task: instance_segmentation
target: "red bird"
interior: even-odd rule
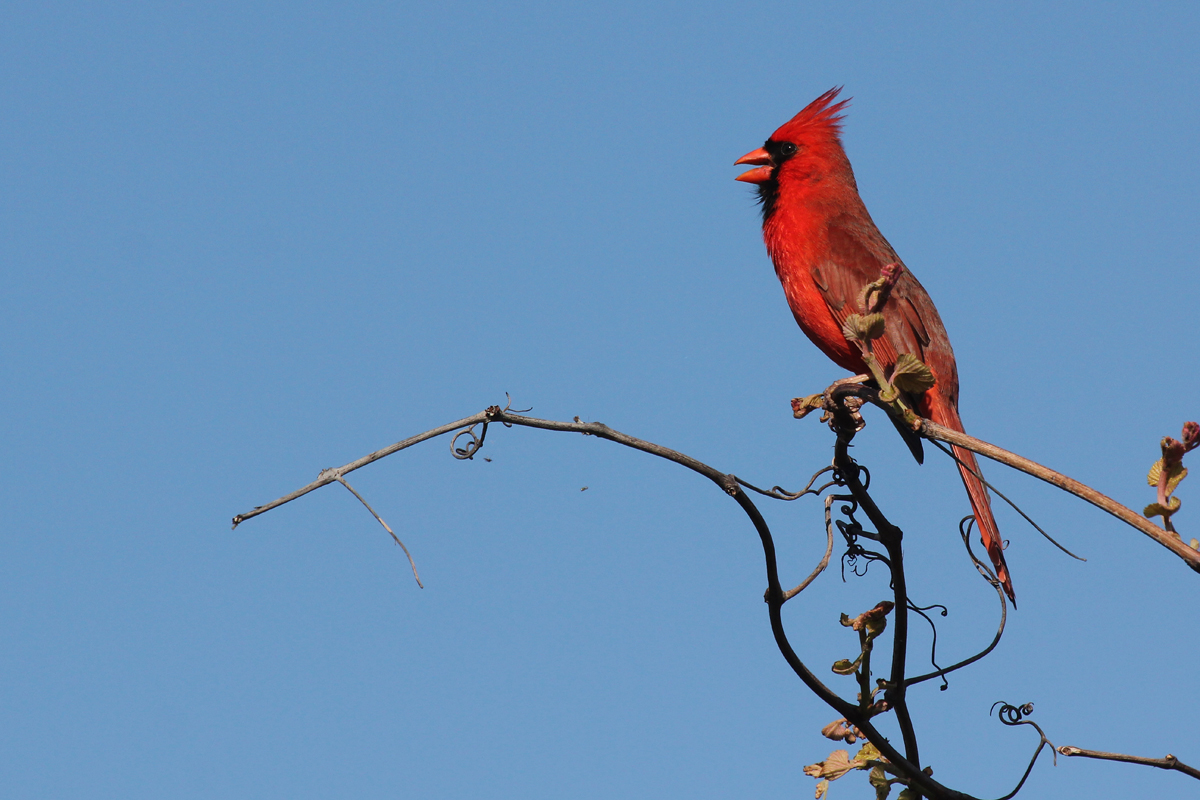
[[[877,228],[858,193],[853,173],[840,139],[842,112],[849,100],[833,103],[841,88],[824,93],[771,135],[762,148],[752,151],[734,163],[758,165],[736,179],[757,185],[762,205],[764,240],[792,311],[801,329],[833,362],[857,375],[868,373],[857,345],[846,338],[842,327],[848,315],[868,312],[858,306],[863,288],[880,278],[884,267],[903,263]],[[959,390],[956,363],[946,330],[930,296],[907,268],[903,268],[882,310],[886,321],[884,337],[873,341],[873,354],[889,377],[900,353],[913,354],[931,370],[937,383],[914,400],[916,412],[936,423],[960,432],[964,431],[957,408]],[[953,447],[983,543],[1007,595],[1016,602],[1000,537],[973,452]]]

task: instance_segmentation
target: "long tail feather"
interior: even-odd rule
[[[1003,544],[991,508],[987,490],[980,478],[981,474],[974,452],[955,446],[953,452],[958,461],[958,467],[972,507],[981,540],[996,571],[996,575],[1015,608],[1015,595],[1004,557]],[[949,402],[931,403],[930,416],[936,423],[960,432],[965,432],[957,411]]]

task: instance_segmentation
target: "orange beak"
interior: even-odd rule
[[[770,156],[764,148],[759,148],[743,156],[736,161],[735,165],[749,164],[756,165],[765,165],[738,175],[735,180],[757,184],[764,183],[770,179],[772,170],[772,164]]]

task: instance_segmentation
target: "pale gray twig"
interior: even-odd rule
[[[1178,771],[1196,779],[1200,779],[1200,770],[1180,762],[1174,755],[1169,754],[1159,759],[1098,751],[1087,750],[1072,746],[1063,746],[1058,748],[1058,752],[1066,756],[1075,756],[1137,764],[1151,766],[1163,769]]]
[[[239,524],[251,518],[278,507],[337,480],[337,476],[344,475],[394,453],[440,435],[486,421],[488,417],[486,411],[438,427],[401,441],[356,460],[339,468],[322,470],[316,481],[262,506],[258,506],[248,512],[235,516],[232,521],[232,526],[235,530]]]
[[[356,490],[339,474],[334,478],[351,492],[364,506],[385,529],[402,549],[408,558],[416,581],[419,587],[423,589],[423,585],[419,577],[415,563],[410,553],[404,544],[390,527]]]

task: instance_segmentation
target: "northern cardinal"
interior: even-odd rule
[[[810,340],[835,363],[857,375],[868,372],[857,346],[842,331],[848,315],[868,313],[860,305],[863,288],[881,278],[885,267],[900,274],[882,308],[885,319],[885,336],[872,342],[873,354],[889,377],[900,353],[911,353],[929,368],[937,383],[914,399],[916,412],[940,425],[963,432],[957,408],[959,390],[956,363],[947,332],[931,298],[876,227],[858,192],[853,172],[840,140],[842,112],[849,100],[834,103],[841,87],[826,92],[772,134],[763,147],[738,158],[736,164],[757,165],[736,179],[757,185],[762,205],[764,241],[796,321]],[[969,450],[953,447],[982,540],[1006,594],[1016,603],[1001,541],[975,457]]]

